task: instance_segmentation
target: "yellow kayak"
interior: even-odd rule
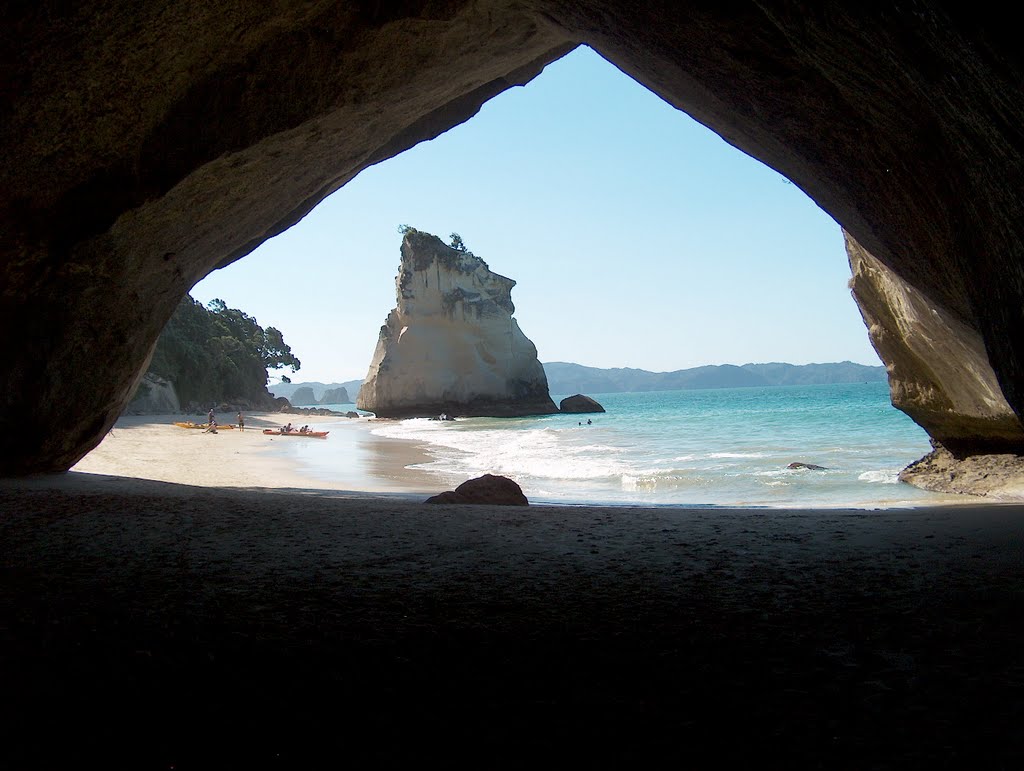
[[[205,429],[209,427],[208,423],[199,424],[189,421],[187,422],[176,422],[173,424],[181,428],[192,429]],[[232,430],[236,427],[231,424],[217,424],[217,430]]]

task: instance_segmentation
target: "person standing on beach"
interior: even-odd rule
[[[212,407],[209,411],[208,416],[208,424],[212,425],[215,421],[214,409]]]
[[[243,415],[240,410],[237,414],[237,420],[238,426],[240,431],[244,430],[244,419]]]

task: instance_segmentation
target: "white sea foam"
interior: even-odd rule
[[[871,483],[890,484],[896,484],[899,482],[898,475],[899,471],[885,470],[872,470],[861,473],[858,477],[859,480]]]
[[[610,394],[602,402],[609,410],[590,426],[580,427],[576,415],[507,419],[469,418],[452,422],[420,419],[376,423],[372,430],[375,435],[411,441],[424,448],[431,460],[417,467],[444,476],[446,482],[486,473],[504,474],[516,480],[531,499],[691,505],[845,506],[855,503],[887,505],[896,500],[929,500],[928,493],[896,486],[898,469],[927,451],[927,437],[910,420],[890,407],[884,384],[851,385],[837,398],[836,387],[769,389],[755,399],[751,390],[665,393],[656,395]],[[793,460],[805,460],[829,467],[828,471],[803,473],[785,468]]]

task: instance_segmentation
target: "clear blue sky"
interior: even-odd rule
[[[400,257],[400,223],[447,238],[454,230],[494,271],[518,281],[512,295],[520,328],[537,345],[540,361],[569,361],[596,367],[632,367],[662,372],[707,364],[783,361],[802,363],[848,360],[879,364],[847,285],[849,271],[840,226],[784,177],[736,149],[614,68],[591,50],[582,47],[549,67],[526,87],[512,89],[489,101],[472,120],[364,172],[288,231],[197,284],[190,294],[204,304],[216,296],[254,316],[261,325],[278,327],[303,365],[294,381],[341,381],[365,377],[381,324],[395,304],[394,281]]]

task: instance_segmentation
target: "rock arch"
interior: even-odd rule
[[[294,222],[360,171],[467,119],[491,96],[536,76],[546,64],[585,42],[645,86],[794,181],[845,228],[855,259],[887,277],[857,290],[875,339],[892,341],[904,318],[903,288],[944,320],[938,346],[912,322],[913,358],[897,344],[880,348],[903,379],[910,412],[939,440],[966,452],[1024,447],[1024,258],[1024,134],[1023,70],[1017,43],[1001,18],[955,3],[908,4],[879,10],[832,3],[757,2],[632,4],[606,0],[446,0],[237,4],[216,0],[153,4],[84,2],[60,13],[41,3],[9,9],[0,40],[5,77],[0,94],[2,285],[0,320],[6,361],[0,372],[0,475],[64,470],[99,442],[125,403],[179,297],[209,271],[237,259]],[[950,335],[968,335],[974,358],[949,367]],[[998,399],[978,395],[979,377]]]

